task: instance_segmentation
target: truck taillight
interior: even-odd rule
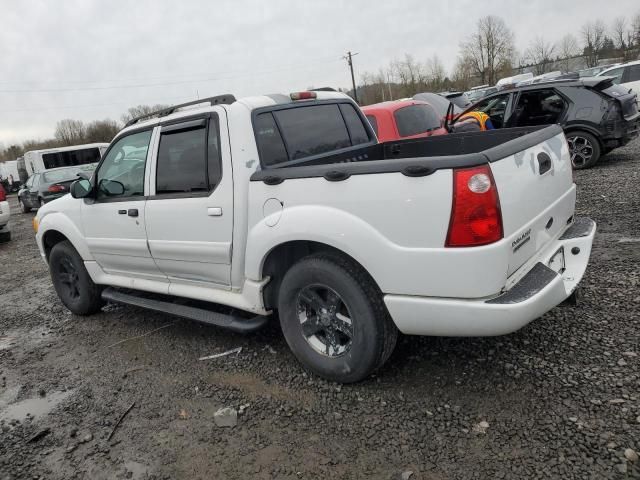
[[[453,169],[453,197],[450,221],[445,247],[469,247],[490,244],[503,238],[503,226],[498,193],[489,165],[485,165],[477,167]]]
[[[305,91],[303,92],[295,92],[290,94],[290,98],[294,101],[301,100],[317,99],[317,95],[316,92],[309,91]]]
[[[65,187],[63,185],[59,185],[55,184],[48,187],[48,191],[51,193],[57,193],[65,191]]]
[[[2,185],[0,185],[0,201],[6,201],[6,193]]]

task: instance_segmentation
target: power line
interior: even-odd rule
[[[346,55],[343,58],[348,61],[347,62],[350,70],[352,82],[353,92],[354,99],[356,103],[359,103],[358,99],[354,74],[352,57],[358,54],[358,51],[357,53],[353,53],[349,50]]]
[[[236,75],[185,80],[156,83],[146,83],[123,85],[75,87],[71,88],[51,88],[29,89],[1,89],[0,93],[44,93],[63,92],[86,91],[106,90],[130,88],[147,88],[151,87],[175,85],[213,81],[226,80],[273,73],[323,64],[336,62],[335,58],[329,61],[321,61],[303,65],[293,65],[286,67],[261,71],[255,71]]]

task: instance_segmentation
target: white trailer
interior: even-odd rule
[[[7,182],[7,186],[13,191],[19,187],[20,183],[20,178],[17,164],[17,160],[9,160],[0,163],[0,181]]]
[[[48,169],[66,166],[73,166],[97,163],[108,146],[108,143],[94,143],[89,144],[38,150],[26,152],[24,155],[25,168],[29,176]]]

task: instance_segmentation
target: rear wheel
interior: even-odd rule
[[[597,139],[592,135],[586,132],[580,131],[574,131],[566,134],[566,138],[568,143],[573,169],[583,169],[592,167],[599,161],[601,154],[601,148]]]
[[[100,310],[104,303],[101,297],[102,288],[92,281],[79,254],[67,240],[54,245],[49,256],[49,267],[54,287],[62,303],[73,313],[79,315],[90,315]]]
[[[280,287],[278,303],[280,321],[286,341],[297,358],[303,365],[318,375],[332,381],[347,383],[356,382],[363,379],[383,364],[393,351],[398,333],[382,301],[382,294],[372,280],[358,265],[337,255],[327,254],[317,254],[302,259],[292,266],[285,275]]]

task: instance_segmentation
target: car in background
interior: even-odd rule
[[[581,70],[577,72],[580,78],[591,77],[596,76],[603,71],[615,66],[619,65],[619,63],[615,63],[611,64],[603,65]]]
[[[425,102],[432,106],[443,122],[447,119],[448,112],[452,107],[454,116],[463,112],[464,109],[456,105],[446,98],[438,94],[429,92],[415,94],[412,98],[413,100],[417,100]],[[450,121],[453,118],[449,118]]]
[[[497,81],[496,86],[497,90],[502,90],[512,88],[518,85],[519,83],[528,81],[534,78],[534,75],[530,72],[503,78]]]
[[[36,173],[29,177],[23,188],[18,192],[18,202],[22,212],[27,213],[32,209],[36,209],[51,201],[56,199],[68,193],[71,183],[81,177],[89,178],[97,164],[88,164],[88,165],[50,169],[40,173]]]
[[[480,100],[485,97],[498,91],[497,87],[493,87],[488,85],[478,86],[473,88],[465,93],[470,102],[473,103]]]
[[[470,107],[464,112],[479,111],[488,114],[495,129],[506,128],[558,124],[563,127],[569,146],[573,167],[577,169],[593,167],[602,155],[627,143],[638,135],[640,127],[640,113],[638,112],[637,95],[625,87],[613,84],[613,78],[604,76],[527,85],[496,93],[485,98]]]
[[[457,106],[463,109],[467,108],[471,103],[471,102],[464,92],[442,92],[438,94],[442,96],[452,103]]]
[[[613,83],[631,89],[638,94],[640,94],[640,60],[612,67],[602,71],[596,76],[602,76],[613,77]]]
[[[0,183],[0,243],[8,242],[11,238],[11,233],[9,225],[10,213],[10,208],[4,187]]]
[[[363,112],[368,119],[380,143],[395,140],[426,137],[447,134],[447,130],[442,125],[441,117],[429,103],[410,99],[409,100],[389,101],[362,107]]]

